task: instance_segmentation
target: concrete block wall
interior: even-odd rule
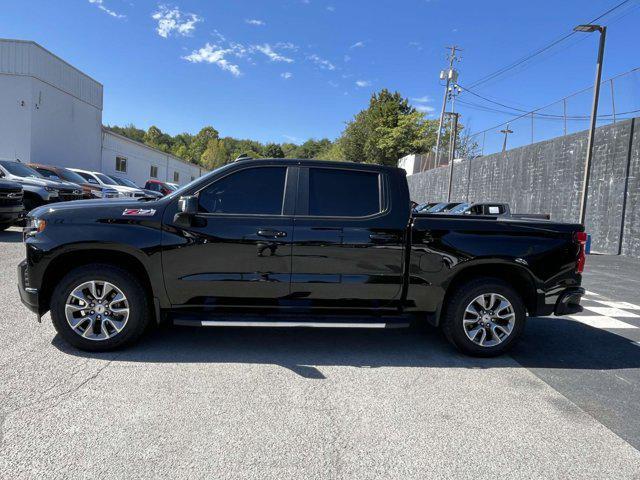
[[[474,202],[493,201],[508,202],[515,213],[550,213],[553,220],[568,222],[578,222],[587,140],[587,131],[577,133],[474,159],[454,162],[451,201],[469,201]],[[587,231],[592,234],[592,250],[599,253],[618,254],[640,257],[640,119],[632,119],[598,128],[595,141],[586,220]],[[411,199],[420,202],[446,200],[449,170],[448,166],[408,176]]]

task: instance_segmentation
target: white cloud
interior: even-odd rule
[[[425,96],[411,99],[414,102],[421,103],[425,103],[432,102],[433,99],[430,96],[426,95]]]
[[[251,47],[260,52],[269,58],[272,62],[278,62],[293,63],[294,61],[293,59],[284,56],[274,51],[270,44],[264,44],[262,45],[255,45]]]
[[[417,105],[413,107],[418,111],[423,113],[432,114],[435,110],[436,109],[432,106],[428,105]]]
[[[371,82],[366,80],[357,80],[355,83],[357,87],[362,88],[366,87],[371,86]]]
[[[327,5],[326,10],[331,12],[335,12],[335,7],[333,6],[328,6]]]
[[[335,70],[336,67],[329,61],[320,57],[316,54],[313,54],[308,57],[309,61],[310,60],[316,64],[316,65],[322,69],[331,70],[331,71]]]
[[[263,26],[267,24],[263,21],[258,19],[245,19],[245,23],[255,26]]]
[[[336,82],[331,80],[327,82],[329,83],[328,84],[333,87],[336,88],[340,85]]]
[[[118,13],[106,7],[103,0],[89,0],[89,3],[95,5],[101,10],[107,14],[115,18],[124,18],[127,16]]]
[[[297,137],[291,135],[283,134],[282,137],[289,141],[289,142],[298,144],[301,140]]]
[[[169,7],[165,5],[159,5],[158,10],[152,14],[152,18],[158,22],[156,30],[161,37],[166,38],[171,34],[186,36],[190,35],[195,29],[196,23],[201,22],[202,18],[195,14],[182,12],[176,7]]]
[[[365,44],[363,41],[359,41],[350,46],[351,49],[358,48],[362,48],[366,45]]]
[[[345,63],[350,61],[351,59],[352,58],[348,55],[344,55],[344,57],[343,58]]]
[[[229,62],[225,57],[226,56],[232,54],[236,54],[233,49],[224,49],[206,42],[206,45],[198,50],[194,50],[191,54],[183,57],[182,58],[192,63],[208,63],[217,65],[221,69],[229,72],[233,75],[237,77],[241,75],[241,72],[238,66]]]
[[[280,75],[283,79],[287,80],[291,78],[292,78],[293,74],[290,72],[285,72]]]

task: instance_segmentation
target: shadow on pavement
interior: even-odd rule
[[[640,368],[640,347],[624,337],[562,318],[531,318],[528,323],[525,336],[509,355],[490,359],[466,357],[454,350],[437,330],[429,328],[425,331],[409,330],[331,330],[268,328],[263,329],[170,327],[157,329],[146,336],[139,344],[116,353],[93,353],[83,352],[71,347],[57,335],[52,342],[55,347],[67,354],[91,358],[102,358],[120,362],[185,363],[236,363],[280,365],[305,378],[320,379],[326,378],[315,366],[349,366],[362,368],[399,367],[505,368],[522,366],[530,368],[591,369],[598,370]]]
[[[8,230],[6,231],[0,231],[0,243],[18,243],[22,242],[22,231]]]

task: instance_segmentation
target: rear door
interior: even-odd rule
[[[403,265],[403,249],[409,205],[394,205],[390,193],[390,179],[388,174],[374,169],[357,169],[325,166],[300,166],[292,256],[291,299],[299,305],[314,307],[357,308],[392,307],[397,305],[401,294]]]

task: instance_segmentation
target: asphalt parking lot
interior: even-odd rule
[[[640,478],[640,297],[640,262],[616,257],[589,257],[585,280],[588,310],[573,318],[530,318],[524,339],[511,355],[493,359],[467,358],[453,351],[437,331],[422,332],[411,330],[369,331],[266,329],[210,329],[166,328],[154,332],[133,348],[116,353],[89,354],[70,348],[56,334],[47,315],[39,325],[17,298],[15,267],[24,253],[18,229],[0,233],[0,478],[324,478],[621,478]]]

